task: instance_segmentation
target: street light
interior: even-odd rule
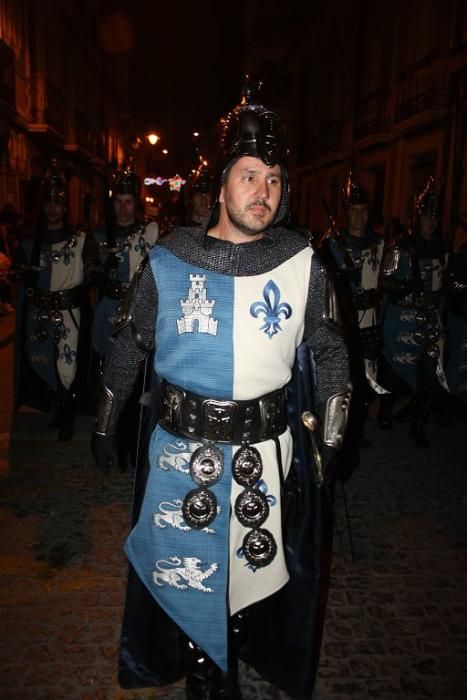
[[[165,156],[166,155],[168,154],[168,150],[167,149],[163,149],[162,152]]]
[[[147,137],[148,140],[151,145],[155,145],[160,139],[160,138],[157,134],[153,133],[149,133]]]

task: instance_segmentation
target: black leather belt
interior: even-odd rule
[[[49,311],[54,311],[69,310],[79,306],[81,298],[82,288],[80,285],[72,288],[56,291],[45,290],[35,287],[28,287],[25,292],[26,296],[31,299],[32,303],[39,308]]]
[[[409,293],[398,300],[398,302],[401,306],[425,308],[429,306],[436,307],[439,301],[439,294],[440,293],[428,290],[417,293]]]
[[[354,306],[357,310],[367,310],[374,307],[377,302],[377,294],[375,289],[364,289],[360,287],[352,291],[352,298]]]
[[[161,391],[160,408],[160,424],[171,433],[180,434],[195,440],[232,443],[236,444],[260,442],[280,435],[286,427],[285,394],[283,388],[254,400],[235,401],[231,400],[219,400],[200,396],[167,383],[163,383]]]

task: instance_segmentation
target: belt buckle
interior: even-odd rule
[[[233,434],[234,422],[237,405],[234,401],[220,401],[212,399],[206,399],[202,405],[202,431],[204,439],[222,442],[231,442],[233,438]]]
[[[278,393],[263,397],[259,400],[261,420],[261,439],[266,439],[271,435],[276,434],[281,427],[283,422],[282,419],[283,412],[282,407],[282,394]]]
[[[162,416],[160,419],[160,423],[169,430],[175,430],[178,428],[180,421],[181,406],[185,395],[183,391],[171,385],[166,385],[164,389],[162,401]]]

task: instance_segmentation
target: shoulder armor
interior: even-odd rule
[[[340,449],[343,441],[346,430],[350,401],[353,388],[349,385],[342,391],[329,397],[326,402],[324,408],[323,423],[322,430],[324,443],[329,446],[336,449]]]
[[[341,332],[343,325],[335,285],[329,273],[326,277],[325,297],[324,320],[326,324],[335,328]]]
[[[132,320],[132,311],[136,290],[141,276],[145,268],[149,262],[149,255],[145,257],[137,268],[133,276],[129,287],[118,309],[114,326],[113,335],[116,336],[125,328],[129,326],[134,340],[138,347],[146,351],[150,349],[146,347],[134,326]]]
[[[397,245],[393,245],[387,252],[384,259],[383,268],[383,274],[388,276],[394,274],[398,267],[400,259],[401,253],[401,248]]]

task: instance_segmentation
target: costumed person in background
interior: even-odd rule
[[[132,390],[138,366],[154,348],[154,372],[160,380],[158,422],[151,436],[146,481],[136,480],[133,527],[124,547],[131,563],[124,618],[119,676],[122,687],[161,686],[185,676],[187,699],[241,698],[236,665],[240,656],[270,682],[295,697],[311,697],[319,655],[320,635],[320,502],[326,496],[322,480],[331,479],[335,455],[342,442],[350,396],[347,351],[331,315],[336,303],[324,269],[303,235],[283,226],[289,221],[289,196],[283,127],[277,115],[254,99],[251,87],[246,89],[242,101],[223,122],[217,200],[210,219],[203,227],[181,228],[157,242],[135,277],[125,303],[114,348],[103,377],[103,388],[93,440],[95,461],[105,470],[115,464],[115,438],[119,414]],[[286,393],[297,351],[304,341],[313,350],[316,412],[321,418],[322,454],[311,464],[309,443],[307,456],[293,457],[293,442],[286,410]],[[314,482],[317,467],[322,478]],[[305,389],[311,391],[311,374]]]
[[[369,446],[364,430],[370,401],[377,395],[385,394],[385,390],[376,381],[378,360],[382,351],[382,339],[378,316],[380,297],[378,282],[385,240],[369,226],[369,197],[349,172],[343,192],[346,226],[340,233],[334,225],[326,236],[326,242],[333,257],[332,262],[343,320],[347,330],[351,377],[353,391],[343,455],[346,459],[342,466],[342,476],[349,474],[359,463],[359,448]]]
[[[206,223],[210,213],[212,179],[208,169],[208,165],[206,161],[202,161],[190,180],[188,189],[189,193],[189,200],[187,209],[186,226],[200,226]]]
[[[425,430],[435,396],[442,395],[442,388],[448,389],[443,369],[443,355],[444,335],[440,315],[443,285],[448,258],[445,242],[439,229],[440,217],[440,198],[434,187],[434,179],[430,177],[426,186],[416,199],[413,230],[388,245],[383,262],[381,284],[385,296],[382,319],[383,327],[384,353],[380,375],[381,382],[391,390],[391,394],[382,398],[378,422],[383,429],[392,428],[392,416],[394,401],[405,393],[413,394],[409,434],[418,447],[429,447],[429,442]]]
[[[131,159],[121,172],[114,173],[109,206],[108,219],[105,226],[94,230],[94,236],[99,247],[100,269],[93,274],[93,281],[98,289],[98,299],[94,313],[92,332],[93,349],[98,358],[98,363],[101,373],[113,346],[115,321],[118,309],[129,288],[133,276],[139,265],[158,238],[159,230],[156,222],[144,223],[139,216],[140,194],[140,181],[133,169]],[[120,467],[125,470],[134,457],[134,441],[131,437],[138,419],[138,408],[136,395],[128,406],[122,419],[127,425],[128,431],[121,431],[120,454]]]
[[[451,254],[446,275],[445,286],[446,297],[445,320],[446,347],[445,356],[445,374],[449,388],[453,396],[464,404],[467,404],[467,242],[455,253]]]
[[[20,281],[18,292],[16,340],[15,395],[15,410],[24,404],[43,411],[55,409],[50,428],[58,428],[58,440],[69,440],[73,437],[75,409],[86,409],[90,379],[89,372],[91,352],[91,310],[87,285],[88,271],[96,261],[97,250],[93,237],[72,228],[67,217],[67,184],[53,160],[50,174],[44,183],[42,214],[33,237],[23,239],[17,252],[15,265]]]

